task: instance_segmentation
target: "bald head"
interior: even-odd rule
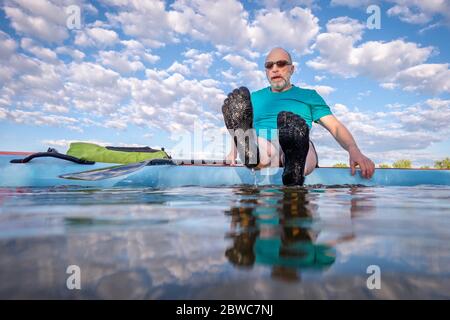
[[[295,68],[292,64],[292,60],[291,56],[284,48],[276,47],[271,50],[267,56],[265,62],[265,66],[266,76],[271,85],[272,91],[276,91],[280,92],[288,90],[292,87],[290,80]]]
[[[291,56],[288,51],[280,47],[276,47],[272,49],[271,50],[267,56],[266,59],[266,61],[274,61],[270,58],[275,57],[281,57],[290,62],[291,63],[292,63],[292,59]]]

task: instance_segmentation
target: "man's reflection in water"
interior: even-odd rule
[[[348,235],[340,239],[325,243],[318,243],[317,239],[321,230],[317,228],[317,205],[313,205],[308,201],[310,194],[304,189],[285,188],[281,189],[266,190],[255,189],[239,189],[238,194],[243,195],[243,201],[242,206],[233,207],[225,213],[231,216],[231,231],[228,236],[233,239],[233,245],[224,253],[230,262],[239,267],[251,267],[255,264],[267,265],[272,266],[272,277],[288,281],[300,281],[300,271],[304,269],[326,269],[334,263],[335,259],[334,245],[339,242],[351,239]],[[259,200],[252,203],[251,198]]]

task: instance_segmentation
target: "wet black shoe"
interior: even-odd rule
[[[256,167],[259,162],[259,156],[256,133],[253,127],[253,110],[249,90],[245,87],[241,87],[236,89],[231,93],[226,98],[222,107],[222,111],[227,129],[228,129],[233,137],[240,158],[245,165],[250,168]]]
[[[300,186],[304,184],[304,170],[309,147],[309,128],[303,118],[291,112],[283,112],[278,113],[277,121],[279,140],[280,145],[285,155],[284,171],[282,176],[283,184],[289,186],[297,185]]]

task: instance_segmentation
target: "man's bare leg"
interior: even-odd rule
[[[260,162],[257,168],[260,169],[271,167],[279,167],[280,165],[284,165],[284,153],[280,150],[280,146],[273,143],[261,137],[258,137],[258,143],[260,155]],[[310,146],[308,152],[304,172],[305,176],[310,174],[315,168],[317,164],[317,158],[316,153],[313,146],[310,141]]]
[[[251,101],[251,96],[249,90],[245,87],[241,87],[235,90],[227,96],[222,107],[222,111],[224,118],[225,124],[231,135],[232,135],[234,144],[242,162],[249,168],[256,168],[259,162],[259,155],[256,137],[256,133],[253,127],[253,109]]]
[[[277,121],[278,137],[280,146],[284,153],[285,157],[282,179],[284,185],[291,186],[295,185],[300,187],[304,183],[306,160],[309,149],[309,128],[304,119],[298,115],[287,111],[278,112]]]
[[[272,167],[280,167],[280,151],[279,146],[261,137],[258,137],[258,145],[260,158],[260,162],[257,167],[257,169]]]
[[[309,144],[309,148],[308,153],[306,159],[305,167],[304,171],[304,175],[306,176],[313,172],[314,168],[315,169],[318,162],[317,156],[313,145],[310,141]],[[283,166],[284,164],[284,154],[282,152],[281,158]]]

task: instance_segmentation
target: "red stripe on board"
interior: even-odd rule
[[[10,151],[0,151],[0,155],[26,155],[33,154],[33,152],[26,152]]]

